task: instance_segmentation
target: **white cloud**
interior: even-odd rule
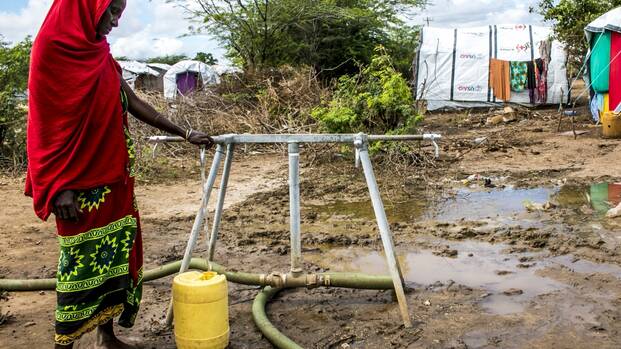
[[[112,53],[116,56],[125,56],[138,59],[163,55],[184,54],[192,56],[197,52],[210,52],[217,58],[222,59],[224,52],[213,39],[204,36],[194,37],[181,37],[187,33],[190,23],[187,19],[183,9],[166,2],[166,0],[128,0],[126,9],[121,19],[119,27],[114,29],[108,39],[111,45]],[[27,35],[35,36],[39,29],[51,5],[54,0],[28,0],[27,6],[17,12],[0,11],[0,34],[4,36],[6,40],[13,42],[20,41]]]
[[[459,27],[482,26],[493,24],[513,23],[543,25],[541,16],[529,13],[529,6],[534,6],[539,1],[535,0],[501,0],[497,1],[489,0],[437,0],[408,22],[415,25],[426,24],[426,18],[430,18],[430,25],[441,27]]]
[[[29,0],[25,8],[16,13],[12,12],[0,11],[0,34],[3,35],[6,40],[13,42],[21,41],[28,35],[35,36],[45,17],[52,3],[52,0]]]
[[[119,27],[115,29],[110,37],[112,52],[115,56],[124,56],[138,59],[166,55],[185,54],[192,57],[198,51],[210,52],[220,59],[224,51],[216,46],[212,39],[206,46],[204,41],[201,43],[188,37],[181,37],[188,32],[189,21],[185,19],[186,15],[183,9],[163,0],[154,0],[150,2],[142,1],[129,1]]]

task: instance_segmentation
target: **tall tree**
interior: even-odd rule
[[[227,49],[229,58],[251,70],[288,64],[295,65],[302,64],[311,65],[320,71],[335,75],[355,71],[359,63],[369,63],[376,45],[383,45],[390,50],[393,30],[405,27],[400,15],[409,10],[421,7],[425,4],[425,0],[189,0],[192,6],[186,7],[198,24],[190,29],[195,32],[208,32],[220,40]],[[412,52],[416,49],[411,47]]]
[[[211,65],[217,64],[218,60],[210,53],[201,52],[197,52],[194,59],[195,60]]]
[[[560,41],[566,45],[568,51],[570,67],[576,72],[582,64],[588,49],[588,45],[585,38],[584,29],[589,23],[606,12],[618,6],[621,6],[621,0],[540,0],[536,7],[529,10],[543,15],[545,21],[551,22],[554,26],[554,31],[555,35]]]
[[[180,61],[189,59],[190,58],[185,55],[167,55],[165,56],[155,57],[147,59],[147,63],[161,63],[170,65],[174,65]]]

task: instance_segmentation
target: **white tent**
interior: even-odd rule
[[[589,47],[589,51],[585,59],[585,63],[583,69],[589,67],[585,71],[585,81],[589,87],[588,91],[592,93],[591,105],[591,110],[594,120],[598,121],[601,113],[613,110],[618,113],[621,112],[621,92],[619,74],[621,67],[621,51],[618,47],[618,42],[621,31],[621,6],[602,15],[590,23],[585,28],[585,33]]]
[[[147,63],[147,66],[156,70],[164,71],[164,72],[168,71],[171,67],[172,66],[167,64],[161,63]]]
[[[124,79],[130,86],[133,90],[135,87],[135,83],[138,77],[142,75],[147,75],[155,77],[160,77],[160,72],[152,68],[147,64],[142,62],[134,61],[118,61],[118,62],[122,69],[122,74]]]
[[[586,36],[589,41],[591,40],[592,33],[600,33],[606,30],[616,32],[621,32],[621,7],[618,7],[602,15],[585,27]]]
[[[492,25],[484,27],[464,28],[455,29],[424,27],[422,31],[418,54],[415,63],[416,99],[427,100],[427,109],[479,107],[499,105],[503,102],[494,98],[489,80],[490,59],[494,58],[507,61],[531,61],[540,58],[539,45],[543,42],[548,41],[551,35],[551,28],[526,25]],[[566,53],[563,46],[558,41],[552,41],[550,59],[547,78],[548,84],[547,103],[556,104],[562,101],[567,102],[569,98],[568,83],[566,68]],[[507,102],[526,105],[530,104],[529,91],[511,92],[511,99]]]
[[[179,85],[178,87],[179,77],[185,74],[194,74],[200,78],[200,83],[203,85],[215,84],[219,83],[219,78],[217,73],[208,65],[199,61],[189,60],[185,60],[177,63],[170,68],[166,73],[164,77],[164,94],[166,98],[175,98],[179,92]]]

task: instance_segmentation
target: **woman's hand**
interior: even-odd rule
[[[79,213],[82,213],[78,202],[76,193],[72,190],[66,190],[59,193],[55,198],[52,210],[55,215],[60,219],[65,220],[78,221],[79,217]]]
[[[193,144],[198,145],[205,145],[206,149],[208,149],[212,147],[214,143],[213,139],[208,135],[205,133],[199,131],[193,130],[189,130],[189,135],[188,133],[187,141]]]

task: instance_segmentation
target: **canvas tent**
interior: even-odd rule
[[[189,60],[185,60],[177,63],[170,68],[166,73],[164,77],[164,94],[166,98],[174,98],[179,95],[187,95],[197,90],[206,85],[219,83],[219,78],[217,72],[208,65],[199,61]]]
[[[591,108],[594,119],[599,120],[599,115],[597,114],[611,110],[621,111],[621,8],[616,8],[601,16],[585,27],[585,32],[589,45],[589,50],[585,64],[588,68],[585,81],[587,81],[591,92]]]
[[[416,88],[415,92],[417,100],[427,100],[427,109],[478,107],[499,105],[504,102],[494,97],[490,82],[490,60],[493,58],[506,61],[531,62],[541,57],[539,48],[544,44],[549,45],[550,51],[550,58],[547,71],[547,104],[556,104],[569,101],[568,80],[566,70],[566,52],[560,43],[549,39],[552,33],[550,28],[519,24],[517,25],[492,25],[481,27],[450,29],[446,28],[423,27],[417,57],[414,63]],[[511,92],[511,98],[507,102],[532,106],[528,91]]]
[[[120,61],[118,62],[121,67],[124,80],[129,84],[132,89],[156,91],[163,91],[163,78],[166,71],[169,67],[168,65],[163,65],[146,63],[135,61]]]

